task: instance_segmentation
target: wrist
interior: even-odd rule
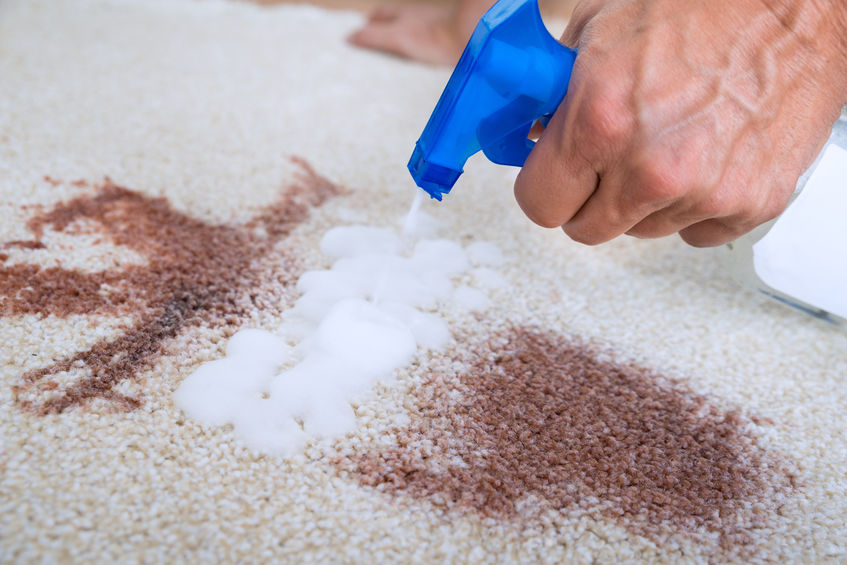
[[[829,33],[833,45],[832,64],[828,66],[833,74],[832,78],[840,88],[840,105],[847,106],[847,0],[815,0],[814,2],[825,24],[825,31]]]
[[[800,51],[806,51],[808,59],[804,63],[814,63],[810,66],[804,66],[806,71],[815,72],[837,90],[842,105],[847,105],[847,0],[760,0],[769,10],[780,26],[790,33],[803,47]]]
[[[815,3],[818,10],[822,15],[823,20],[828,22],[829,31],[833,35],[836,46],[838,56],[843,69],[847,72],[847,0],[816,0]]]

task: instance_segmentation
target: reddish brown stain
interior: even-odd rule
[[[362,483],[390,492],[424,498],[445,509],[473,511],[489,518],[527,519],[526,501],[533,496],[544,509],[597,511],[634,532],[659,540],[669,532],[717,534],[722,548],[742,547],[751,542],[749,532],[765,523],[767,513],[793,486],[794,477],[775,457],[769,456],[746,430],[747,420],[737,412],[723,412],[703,397],[686,390],[642,367],[617,363],[605,353],[565,337],[530,328],[515,328],[469,347],[465,361],[468,371],[455,376],[437,375],[419,390],[420,408],[412,416],[412,426],[398,432],[396,446],[337,461],[343,469],[356,473]]]
[[[62,180],[55,179],[48,175],[44,175],[43,178],[44,181],[52,186],[57,187],[63,184]],[[69,185],[76,187],[85,187],[89,186],[89,182],[83,179],[79,179],[70,182]]]
[[[31,249],[45,249],[46,247],[43,242],[36,240],[12,240],[4,243],[3,248],[8,248]]]
[[[257,305],[271,308],[274,301],[259,295],[257,288],[270,277],[285,285],[297,280],[292,257],[280,256],[280,268],[272,273],[262,272],[255,262],[273,251],[274,246],[309,216],[309,210],[344,190],[317,174],[305,161],[294,159],[300,168],[295,181],[284,189],[278,200],[244,225],[231,226],[206,222],[173,209],[166,199],[150,197],[107,181],[95,193],[84,195],[37,213],[27,224],[37,239],[26,244],[27,248],[40,248],[44,228],[65,232],[82,219],[115,244],[128,247],[148,260],[145,264],[92,272],[24,264],[0,265],[0,312],[4,315],[36,314],[62,317],[85,313],[132,315],[135,322],[117,338],[99,341],[87,350],[24,374],[17,390],[20,405],[40,414],[57,413],[97,397],[112,401],[121,408],[132,409],[141,401],[115,392],[114,386],[150,366],[164,352],[163,345],[189,326],[232,324]],[[49,377],[70,371],[81,374],[70,385],[60,389]],[[54,392],[35,396],[37,401],[19,399],[23,392]],[[46,182],[58,182],[45,176]]]

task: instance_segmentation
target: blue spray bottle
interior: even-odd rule
[[[462,172],[466,159],[481,150],[489,160],[502,165],[522,166],[535,143],[527,138],[532,125],[539,119],[544,126],[565,96],[577,52],[562,45],[549,34],[541,18],[536,0],[499,0],[480,20],[416,145],[408,166],[416,184],[438,201],[450,190]]]

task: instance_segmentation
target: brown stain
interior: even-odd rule
[[[0,315],[38,314],[65,317],[75,314],[132,315],[134,323],[115,339],[102,339],[89,348],[45,367],[26,372],[16,390],[18,401],[24,408],[40,414],[58,413],[96,397],[111,401],[121,409],[137,408],[141,400],[115,392],[114,386],[148,368],[165,352],[164,344],[190,326],[235,324],[255,306],[271,307],[273,301],[258,294],[258,288],[270,275],[286,286],[296,280],[294,259],[282,254],[279,270],[269,275],[255,266],[258,260],[272,253],[274,246],[307,218],[311,209],[344,190],[318,174],[303,159],[293,158],[299,169],[294,182],[284,189],[279,199],[243,225],[233,226],[206,222],[174,209],[166,199],[151,197],[107,181],[92,194],[83,195],[36,214],[27,224],[37,239],[30,242],[6,242],[15,246],[39,250],[44,230],[69,231],[92,225],[115,245],[125,246],[147,259],[146,264],[94,272],[26,264],[0,265]],[[50,377],[69,372],[80,375],[71,384],[61,389]],[[20,398],[23,393],[37,392],[36,400]],[[51,184],[58,182],[46,177]]]
[[[47,249],[43,242],[36,240],[12,240],[4,243],[3,248],[7,249],[11,248],[28,249],[32,250],[39,249]]]
[[[720,550],[742,551],[752,542],[751,532],[765,524],[780,499],[794,488],[794,476],[779,459],[766,453],[747,430],[748,421],[738,412],[723,412],[706,399],[642,367],[617,363],[605,352],[563,336],[532,328],[516,327],[468,347],[464,365],[470,369],[456,376],[436,375],[418,391],[420,405],[409,427],[398,432],[396,446],[337,459],[342,470],[354,472],[361,482],[387,492],[425,499],[447,510],[471,511],[495,519],[531,519],[532,511],[546,508],[563,512],[594,511],[637,534],[659,541],[676,532],[719,541]]]

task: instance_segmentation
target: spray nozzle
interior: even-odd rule
[[[562,45],[549,34],[541,18],[536,0],[499,0],[480,20],[416,145],[408,166],[416,184],[436,199],[449,192],[461,173],[467,159],[480,150],[493,162],[505,165],[522,166],[535,143],[527,138],[532,125],[539,119],[545,124],[565,96],[576,52]]]

